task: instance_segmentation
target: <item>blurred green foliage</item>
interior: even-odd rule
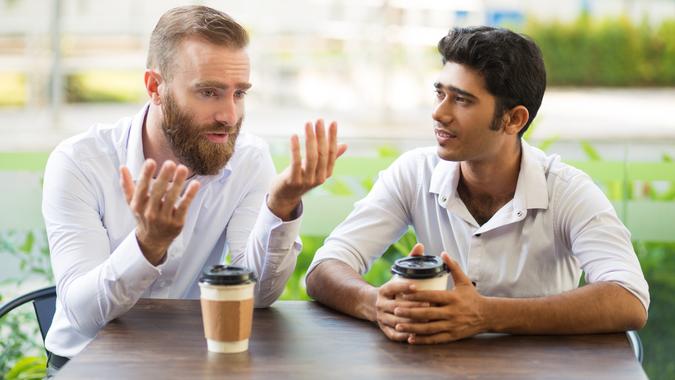
[[[539,45],[543,53],[547,71],[549,86],[675,86],[675,20],[666,20],[657,26],[652,26],[645,20],[637,26],[626,17],[595,19],[586,14],[581,14],[575,21],[566,23],[556,22],[552,23],[530,20],[523,31]]]
[[[14,310],[0,320],[0,379],[8,380],[13,379],[42,379],[46,374],[46,356],[42,346],[37,320],[31,305],[27,304]],[[53,278],[49,258],[49,250],[46,235],[43,231],[16,231],[0,230],[0,253],[16,258],[20,269],[16,277],[6,278],[0,281],[0,289],[4,289],[9,285],[17,286],[29,279],[37,280],[46,284],[53,284]],[[9,301],[0,293],[0,304]]]

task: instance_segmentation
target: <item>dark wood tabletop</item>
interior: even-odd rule
[[[485,334],[453,343],[429,346],[417,346],[389,341],[373,323],[358,320],[333,311],[313,302],[279,301],[269,309],[255,309],[252,335],[248,352],[233,354],[208,353],[203,333],[199,300],[157,300],[141,299],[128,313],[109,323],[85,349],[62,368],[56,379],[335,379],[425,379],[429,378],[470,379],[647,379],[643,369],[634,356],[625,334],[611,334],[560,336],[515,336],[499,334]]]

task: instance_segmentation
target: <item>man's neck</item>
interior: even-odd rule
[[[461,175],[460,180],[469,195],[482,198],[501,198],[507,194],[514,194],[520,169],[521,153],[521,144],[519,138],[515,143],[511,144],[501,151],[498,156],[486,161],[462,161],[460,164]]]
[[[469,211],[480,225],[486,222],[505,204],[513,198],[520,169],[522,151],[519,138],[515,143],[500,151],[499,155],[488,161],[461,161],[460,166],[460,178],[457,190],[460,197]]]

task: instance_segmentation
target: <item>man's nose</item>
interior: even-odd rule
[[[228,99],[223,102],[215,116],[216,120],[220,123],[230,126],[234,126],[237,122],[239,117],[237,107],[233,99]]]
[[[436,121],[442,124],[446,124],[450,123],[453,119],[452,112],[452,108],[446,100],[446,99],[438,103],[432,113],[432,118]]]

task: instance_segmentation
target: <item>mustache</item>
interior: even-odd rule
[[[234,125],[223,123],[217,123],[219,122],[212,123],[206,126],[201,126],[203,130],[208,133],[225,133],[230,134],[238,132],[240,129],[243,121],[243,117]]]

